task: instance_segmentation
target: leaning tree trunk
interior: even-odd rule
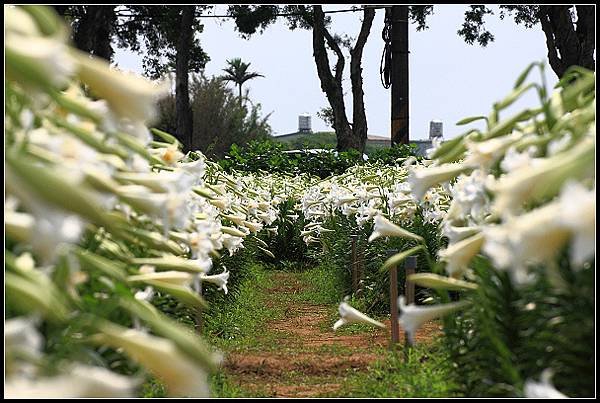
[[[177,137],[182,143],[186,151],[192,149],[192,115],[189,98],[189,60],[193,34],[192,27],[194,12],[194,6],[181,6],[181,18],[179,28],[180,33],[176,51],[176,115]]]
[[[350,71],[353,99],[353,113],[352,136],[350,140],[350,147],[358,150],[364,153],[368,132],[367,121],[365,112],[362,71],[361,65],[363,50],[370,32],[375,13],[374,9],[364,9],[364,16],[360,32],[356,43],[354,47],[350,52],[351,56]]]
[[[594,6],[576,5],[577,19],[576,27],[571,15],[571,6],[560,6],[541,6],[538,15],[546,40],[548,51],[548,57],[550,65],[559,78],[563,76],[566,71],[570,66],[576,65],[595,70],[594,52],[595,48],[595,19]]]
[[[111,44],[111,39],[113,27],[116,21],[115,6],[111,5],[108,6],[85,6],[85,13],[75,25],[73,35],[73,40],[78,49],[88,52],[94,55],[110,61],[114,53]]]
[[[325,93],[333,112],[334,122],[333,127],[336,133],[337,143],[337,149],[343,151],[353,148],[352,139],[352,131],[346,115],[342,86],[342,77],[344,66],[344,58],[341,50],[330,34],[324,26],[324,15],[321,6],[314,5],[313,10],[314,22],[313,31],[313,53],[322,90]],[[327,52],[325,46],[326,39],[329,47],[333,49],[337,56],[337,61],[335,69],[335,76],[331,73]]]

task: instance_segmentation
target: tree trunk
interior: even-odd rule
[[[333,111],[334,123],[333,127],[336,133],[337,143],[337,150],[344,151],[353,147],[352,140],[352,131],[346,115],[342,86],[342,77],[344,65],[344,58],[340,48],[327,30],[324,25],[324,15],[321,6],[315,5],[313,8],[314,24],[313,29],[313,53],[322,90],[325,93]],[[334,77],[330,69],[329,60],[325,46],[325,39],[337,56],[337,60]]]
[[[176,105],[177,137],[182,143],[186,151],[192,150],[193,146],[192,141],[192,115],[189,98],[189,61],[193,35],[192,28],[194,13],[194,6],[181,6],[181,18],[179,28],[180,33],[176,51]]]
[[[113,26],[116,21],[115,6],[85,6],[85,13],[79,20],[74,28],[73,37],[74,42],[78,49],[88,52],[94,55],[110,61],[114,53],[111,45],[111,41]]]
[[[352,136],[350,143],[350,147],[358,150],[362,153],[364,152],[367,139],[368,131],[367,122],[364,105],[364,97],[363,86],[362,69],[361,65],[363,50],[370,32],[375,13],[374,9],[365,9],[361,29],[354,48],[350,51],[351,57],[350,69],[353,99],[353,113]]]
[[[241,107],[242,104],[242,98],[243,100],[242,93],[242,84],[238,84],[239,94],[239,103]]]
[[[593,56],[595,48],[595,19],[594,6],[585,6],[577,5],[576,9],[578,19],[576,28],[571,15],[571,6],[540,6],[539,19],[546,38],[549,62],[553,70],[560,79],[566,71],[570,66],[576,65],[595,70],[595,64]]]

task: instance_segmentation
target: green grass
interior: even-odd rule
[[[303,354],[304,348],[288,348],[281,345],[281,333],[270,331],[263,325],[267,322],[284,318],[286,310],[291,304],[306,303],[328,306],[328,320],[322,323],[323,330],[328,331],[338,317],[337,306],[343,296],[339,288],[339,272],[323,265],[307,269],[290,265],[286,266],[286,270],[267,270],[259,265],[253,265],[235,293],[223,303],[206,312],[204,334],[209,343],[224,352],[255,353],[275,352],[285,354]],[[403,351],[392,353],[381,347],[369,350],[384,358],[372,364],[370,370],[357,372],[351,369],[338,378],[325,378],[314,375],[306,375],[290,371],[277,380],[282,384],[294,385],[302,378],[302,385],[313,385],[317,388],[324,382],[341,382],[341,389],[334,392],[323,391],[320,397],[453,397],[456,389],[449,376],[451,368],[439,343],[425,345],[419,345],[411,349],[408,362],[404,361]],[[216,398],[263,397],[272,397],[272,390],[245,387],[243,374],[233,376],[221,371],[209,376],[211,396]],[[321,353],[325,355],[351,356],[357,350],[344,345],[326,344],[306,351]],[[142,397],[164,397],[166,393],[164,386],[153,377],[143,385]],[[337,332],[339,336],[373,332],[373,327],[363,324],[354,324],[340,328]],[[268,290],[279,285],[301,285],[295,293],[274,293]]]
[[[450,379],[451,368],[450,364],[442,349],[440,342],[430,345],[417,345],[409,350],[408,361],[405,362],[403,350],[395,352],[388,352],[385,358],[376,362],[368,372],[353,375],[347,378],[341,389],[335,393],[335,396],[380,398],[387,397],[457,397],[456,387]]]
[[[250,347],[257,342],[255,336],[265,321],[275,319],[282,315],[276,307],[269,307],[265,305],[265,296],[263,289],[272,286],[272,280],[262,266],[255,264],[248,269],[249,273],[240,286],[237,295],[229,295],[225,303],[206,311],[204,315],[204,327],[203,332],[209,343],[219,348],[233,348]]]

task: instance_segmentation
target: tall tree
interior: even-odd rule
[[[117,19],[116,6],[112,5],[91,6],[73,5],[55,5],[54,8],[58,14],[69,19],[72,25],[72,35],[73,41],[76,47],[95,56],[101,57],[111,62],[114,51],[111,44],[113,35],[115,32]]]
[[[203,27],[199,20],[203,11],[211,7],[203,5],[178,7],[159,5],[96,6],[58,5],[54,9],[72,23],[73,37],[79,48],[97,55],[107,55],[109,60],[112,53],[111,44],[144,54],[143,61],[144,72],[148,76],[155,79],[171,72],[176,72],[176,87],[179,100],[177,107],[180,124],[176,134],[188,150],[191,145],[192,116],[189,104],[188,73],[201,72],[209,58],[203,50],[195,33],[202,32]]]
[[[345,62],[345,58],[337,40],[331,34],[325,25],[324,14],[321,6],[315,5],[313,9],[313,52],[322,90],[326,95],[333,112],[333,121],[337,139],[337,149],[342,150],[353,148],[364,152],[367,136],[367,123],[364,105],[364,99],[361,62],[363,49],[370,31],[375,13],[373,9],[364,8],[364,16],[358,38],[354,47],[350,49],[351,59],[350,74],[351,78],[353,101],[353,124],[349,123],[346,113],[343,95],[342,78]],[[335,52],[337,59],[333,72],[331,71],[325,43]]]
[[[192,40],[193,32],[192,28],[195,6],[181,6],[181,15],[179,27],[180,32],[177,44],[176,55],[176,99],[177,121],[177,128],[176,133],[183,142],[184,148],[192,149],[192,132],[193,118],[190,106],[189,93],[189,69],[190,49],[192,45]]]
[[[242,85],[247,81],[259,77],[264,77],[263,75],[256,72],[249,72],[248,69],[251,63],[246,63],[242,62],[241,58],[235,58],[231,60],[227,60],[228,67],[222,70],[228,73],[220,78],[223,79],[221,80],[234,82],[238,86],[239,94],[239,100],[240,106],[242,103]]]
[[[262,30],[275,21],[280,12],[284,14],[291,29],[299,28],[312,29],[313,37],[313,54],[322,89],[331,106],[333,118],[333,127],[336,133],[338,150],[346,150],[352,148],[363,151],[366,143],[367,133],[367,122],[364,107],[364,97],[361,65],[363,50],[369,35],[375,13],[374,9],[365,7],[363,11],[363,19],[358,37],[352,48],[349,39],[343,39],[337,35],[333,35],[329,30],[330,18],[326,17],[321,6],[308,6],[296,5],[279,8],[275,6],[230,6],[229,11],[235,18],[236,26],[239,32],[246,38],[255,33],[259,27]],[[353,100],[352,123],[349,122],[344,101],[342,80],[345,66],[345,57],[342,50],[342,46],[350,47],[350,72]],[[331,69],[328,54],[328,48],[335,53],[336,61],[335,66]]]
[[[562,77],[566,70],[571,66],[577,65],[594,70],[595,66],[594,54],[595,50],[595,6],[589,5],[501,5],[499,15],[502,20],[508,15],[512,16],[516,24],[523,24],[527,29],[539,25],[544,33],[548,52],[548,59],[551,67],[558,77]],[[465,13],[465,20],[458,34],[464,38],[467,43],[472,44],[476,42],[483,46],[494,40],[493,34],[485,28],[484,15],[493,14],[492,10],[482,5],[471,6]]]

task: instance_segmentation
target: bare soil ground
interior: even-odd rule
[[[265,290],[269,298],[266,304],[281,304],[286,300],[284,318],[265,322],[263,331],[255,336],[257,348],[229,352],[224,363],[224,370],[230,379],[246,390],[274,397],[316,397],[323,394],[331,394],[340,388],[344,379],[348,374],[369,370],[370,365],[382,357],[384,351],[389,346],[390,332],[389,320],[385,321],[386,329],[374,328],[370,331],[356,334],[341,334],[332,330],[332,311],[336,307],[301,302],[289,302],[289,296],[300,293],[305,286],[294,273],[278,272],[273,275],[275,287]],[[440,332],[439,324],[432,322],[422,327],[415,337],[421,343],[430,341],[436,333]],[[404,343],[402,330],[401,343]]]

